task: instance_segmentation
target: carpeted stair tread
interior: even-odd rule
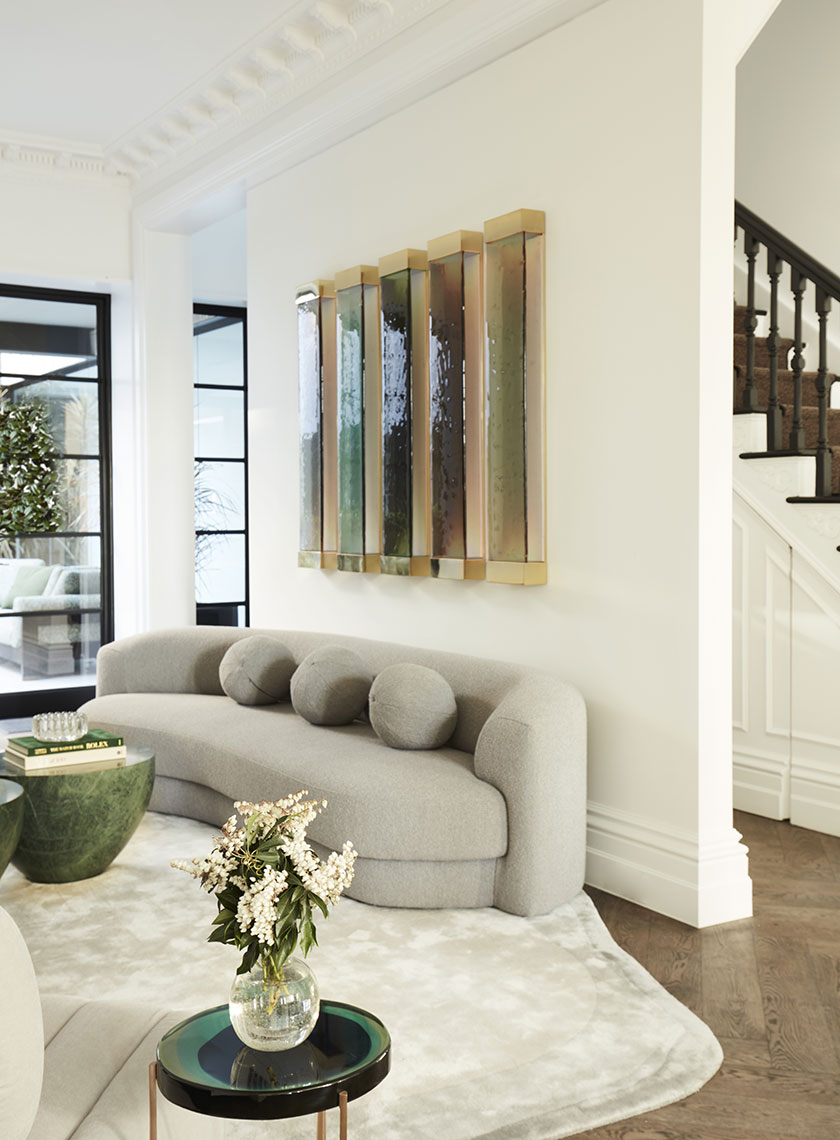
[[[780,404],[793,406],[794,396],[793,371],[780,369],[778,373],[778,397]],[[759,406],[763,409],[767,407],[769,400],[770,374],[769,368],[757,368],[753,371]],[[802,396],[803,406],[810,405],[817,406],[817,397],[815,384],[817,372],[802,373]],[[743,408],[742,397],[746,382],[743,368],[735,383],[735,407],[739,409]]]
[[[733,334],[741,334],[745,333],[745,322],[747,310],[745,306],[736,305],[734,308],[733,325]],[[762,311],[757,308],[756,313],[761,315]]]
[[[745,333],[734,333],[734,363],[742,367],[746,365],[747,351],[747,337]],[[770,359],[765,343],[765,338],[755,336],[755,366],[769,367]],[[786,367],[794,343],[792,339],[779,337],[780,345],[777,356],[780,369]]]
[[[819,435],[819,408],[811,406],[804,406],[802,410],[802,424],[805,434],[805,447],[809,449],[816,448]],[[840,409],[828,409],[828,441],[830,445],[840,447]],[[793,416],[793,409],[791,405],[783,407],[783,435],[786,446],[792,426]]]

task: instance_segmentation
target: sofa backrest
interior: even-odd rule
[[[207,627],[194,627],[150,632],[129,637],[102,647],[97,657],[97,696],[118,692],[184,692],[223,695],[218,669],[225,652],[234,641],[257,633],[273,636],[285,644],[299,664],[313,649],[328,645],[342,645],[357,652],[375,675],[389,665],[406,662],[420,664],[436,670],[451,684],[458,706],[458,721],[451,745],[466,752],[474,752],[479,733],[489,716],[511,690],[531,678],[545,680],[545,672],[516,664],[349,636],[301,631]]]

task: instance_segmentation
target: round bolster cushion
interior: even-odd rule
[[[457,704],[450,684],[436,671],[424,666],[408,663],[388,666],[378,674],[371,688],[369,702],[370,722],[381,740],[392,748],[413,750],[438,748],[445,744],[453,734],[457,720]]]
[[[266,635],[253,635],[235,641],[224,654],[219,669],[219,679],[225,693],[241,705],[262,705],[275,703],[289,696],[290,682],[295,669],[295,661],[289,649],[281,641]]]
[[[351,723],[364,712],[373,677],[372,673],[358,654],[342,646],[323,646],[309,653],[297,668],[291,680],[291,701],[296,712],[314,725],[339,725]]]

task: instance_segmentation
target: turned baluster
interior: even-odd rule
[[[831,297],[822,289],[816,288],[816,310],[819,322],[819,360],[816,386],[819,404],[819,422],[816,461],[816,497],[830,497],[832,490],[832,455],[828,441],[828,407],[830,386],[828,382],[827,359],[827,320],[831,307]]]
[[[791,363],[793,374],[794,403],[793,408],[793,419],[789,439],[789,448],[794,451],[802,451],[805,447],[805,433],[802,421],[802,374],[804,366],[802,351],[805,345],[802,339],[802,301],[808,278],[798,270],[792,267],[791,272],[791,288],[794,299],[794,342]]]
[[[758,395],[755,384],[755,330],[757,323],[755,304],[755,264],[760,246],[760,242],[745,231],[744,242],[744,250],[748,264],[747,301],[744,328],[746,335],[746,354],[745,385],[742,397],[743,410],[754,411],[758,410]]]
[[[780,341],[778,334],[778,287],[783,265],[781,257],[772,249],[768,247],[767,256],[767,270],[770,281],[770,301],[769,334],[766,341],[769,360],[769,393],[767,415],[767,450],[772,451],[782,450],[782,415],[778,397],[778,354]]]

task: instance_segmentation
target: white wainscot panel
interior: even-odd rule
[[[792,656],[792,720],[791,823],[840,837],[840,666],[840,594],[803,559],[794,554],[792,580],[793,651]]]
[[[736,493],[733,508],[733,732],[734,807],[777,820],[789,817],[790,766],[791,634],[790,609],[790,547]]]

